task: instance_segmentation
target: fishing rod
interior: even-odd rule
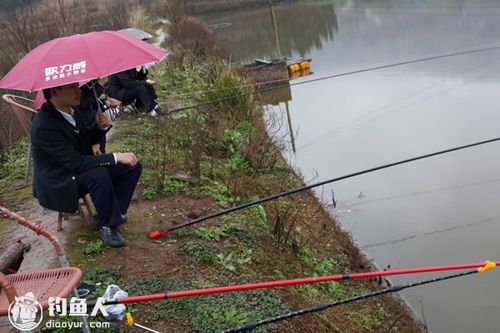
[[[368,279],[385,276],[404,275],[444,271],[469,269],[472,268],[490,269],[500,265],[500,262],[493,262],[488,260],[484,262],[453,265],[420,267],[416,268],[397,269],[381,271],[357,273],[348,273],[317,277],[302,278],[287,280],[280,280],[219,287],[215,287],[171,292],[151,294],[103,300],[101,305],[110,305],[138,303],[178,298],[198,296],[259,289],[264,289],[315,283],[337,281],[364,279]],[[88,302],[91,305],[95,305],[96,301]]]
[[[178,225],[168,227],[168,229],[151,231],[148,236],[151,239],[155,239],[166,235],[175,230],[193,225],[209,219],[221,216],[255,205],[263,203],[282,197],[297,193],[306,190],[327,184],[339,181],[358,176],[380,170],[408,163],[427,158],[464,149],[489,143],[500,141],[500,137],[482,141],[453,148],[443,150],[403,160],[379,166],[331,179],[283,192],[249,202],[223,210],[205,215]]]
[[[420,58],[412,59],[389,64],[387,64],[339,73],[308,80],[280,85],[259,89],[253,91],[231,96],[222,97],[218,99],[212,100],[178,108],[176,108],[165,113],[167,115],[183,111],[190,109],[227,101],[252,95],[271,91],[286,88],[290,86],[296,86],[316,82],[339,77],[357,74],[377,70],[390,68],[405,65],[439,59],[462,55],[490,51],[500,49],[500,46],[491,46],[465,50]]]
[[[221,333],[232,333],[245,331],[254,329],[260,326],[281,321],[311,313],[323,311],[329,308],[346,304],[386,294],[390,293],[399,292],[405,289],[411,288],[424,285],[471,275],[473,274],[485,272],[495,267],[495,263],[491,262],[487,262],[485,265],[476,269],[461,273],[454,274],[403,285],[398,285],[390,287],[377,291],[367,293],[338,301],[320,304],[299,310],[290,312],[258,321],[252,322],[232,328],[221,331]]]

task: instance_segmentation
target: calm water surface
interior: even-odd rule
[[[292,87],[292,100],[288,101],[293,129],[296,135],[296,153],[292,153],[290,144],[285,152],[291,163],[310,181],[327,179],[379,165],[451,147],[500,136],[500,51],[490,51],[375,71]],[[324,200],[329,201],[333,189],[338,205],[331,212],[378,266],[396,268],[481,261],[485,259],[500,260],[500,143],[494,143],[365,175],[318,189],[317,194],[325,193]],[[344,71],[464,49],[500,43],[500,1],[375,1],[309,1],[276,6],[281,53],[289,58],[312,57],[313,78]],[[500,332],[496,316],[500,314],[500,271],[412,289],[400,293],[419,316],[423,314],[432,332]],[[255,58],[276,58],[276,52],[268,8],[258,8],[208,17],[209,24],[229,23],[214,31],[236,61],[248,62]],[[425,276],[392,278],[393,283],[416,281]],[[272,113],[283,112],[285,103],[268,109]]]

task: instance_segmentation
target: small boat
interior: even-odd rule
[[[250,78],[255,84],[278,82],[304,76],[311,74],[310,67],[311,59],[278,60],[254,59],[253,63],[242,65],[239,69],[240,72]]]

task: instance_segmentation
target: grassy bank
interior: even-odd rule
[[[124,249],[105,249],[88,226],[73,235],[70,261],[87,271],[86,283],[116,282],[133,295],[268,280],[367,270],[367,264],[350,239],[323,209],[312,193],[303,193],[206,222],[197,227],[186,228],[154,242],[146,238],[147,231],[159,229],[260,197],[302,185],[302,180],[288,167],[279,154],[280,140],[266,132],[261,108],[255,99],[247,98],[200,109],[193,109],[155,121],[142,115],[127,115],[120,119],[114,138],[108,146],[115,151],[135,151],[144,165],[144,172],[129,214],[129,222],[124,231],[130,245]],[[136,320],[161,331],[184,332],[210,332],[320,302],[353,296],[377,288],[373,282],[338,283],[331,282],[298,287],[173,300],[131,306]],[[419,331],[402,306],[391,297],[385,297],[301,318],[270,327],[263,327],[258,331],[303,332],[415,332]],[[239,94],[252,89],[226,65],[217,60],[208,60],[202,63],[186,59],[181,63],[166,63],[156,67],[154,74],[163,105],[180,105],[192,99],[204,100],[216,98],[221,94]]]

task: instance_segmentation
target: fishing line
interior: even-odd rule
[[[190,109],[227,101],[239,98],[276,90],[286,88],[290,86],[297,86],[330,79],[367,72],[416,63],[439,59],[456,56],[496,50],[500,49],[500,46],[492,46],[487,47],[464,50],[457,52],[453,52],[420,58],[402,61],[394,63],[370,67],[334,74],[321,77],[283,85],[278,85],[271,87],[264,88],[241,94],[228,96],[213,100],[203,102],[187,106],[176,108],[167,112],[166,115],[172,114]]]

